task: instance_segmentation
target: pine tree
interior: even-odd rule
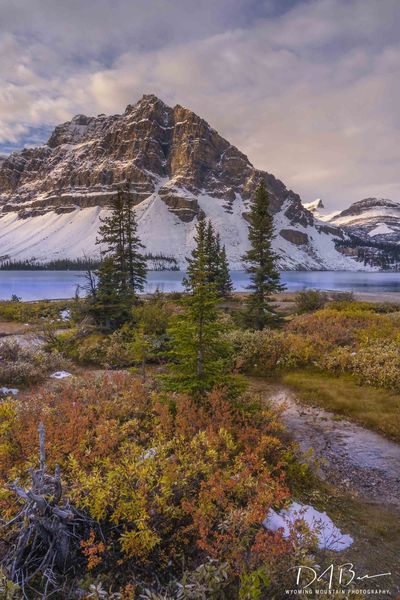
[[[140,250],[144,248],[137,233],[137,223],[134,211],[133,201],[130,195],[128,194],[125,201],[124,224],[125,237],[126,255],[126,265],[128,276],[128,287],[135,293],[139,291],[143,291],[146,279],[146,261]]]
[[[272,249],[272,241],[274,237],[273,226],[273,219],[269,212],[269,198],[263,181],[256,190],[249,217],[249,234],[250,248],[242,258],[246,265],[246,270],[250,275],[251,284],[247,287],[252,291],[247,301],[246,317],[248,324],[256,329],[261,330],[269,324],[277,322],[279,318],[271,302],[271,294],[281,291],[285,288],[280,282],[280,275],[276,265],[278,256]]]
[[[189,260],[187,276],[184,282],[187,294],[182,302],[185,311],[176,317],[173,325],[169,331],[171,337],[172,349],[170,353],[173,362],[170,368],[171,374],[167,380],[170,388],[179,391],[190,393],[198,400],[218,383],[226,380],[227,366],[227,360],[229,356],[229,349],[226,343],[221,339],[222,327],[219,321],[217,306],[219,299],[215,282],[210,282],[209,256],[207,250],[207,228],[204,219],[200,219],[197,226],[195,239],[196,245]]]

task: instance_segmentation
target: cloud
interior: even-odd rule
[[[228,0],[195,2],[191,0],[176,0],[166,3],[161,0],[117,0],[97,0],[61,2],[57,0],[19,0],[14,3],[1,2],[0,51],[4,58],[0,67],[0,140],[5,144],[35,137],[35,132],[65,120],[79,112],[91,114],[120,112],[144,93],[155,93],[170,104],[183,103],[202,116],[225,137],[245,152],[256,166],[273,173],[308,200],[321,195],[332,209],[367,196],[387,196],[400,201],[400,179],[397,162],[400,114],[398,71],[400,67],[400,45],[396,28],[400,15],[398,0],[321,0],[294,2]]]

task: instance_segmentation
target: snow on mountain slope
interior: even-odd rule
[[[85,256],[98,257],[100,247],[95,244],[100,218],[108,215],[108,210],[100,207],[78,208],[71,213],[58,215],[52,211],[34,218],[24,220],[18,219],[17,213],[7,213],[0,219],[0,257],[11,256],[16,260],[31,259],[41,262],[59,258],[81,258]],[[186,263],[185,259],[193,247],[196,222],[186,223],[170,212],[156,192],[136,207],[139,236],[146,242],[146,250],[155,254],[174,255],[180,265],[183,269]],[[324,269],[351,270],[359,269],[360,265],[352,259],[336,252],[333,237],[327,233],[319,233],[315,227],[305,226],[298,226],[297,230],[310,238],[306,247],[298,246],[280,236],[275,237],[274,246],[281,257],[280,266],[285,270],[306,269]],[[241,257],[248,247],[247,232],[247,222],[240,216],[245,207],[243,201],[238,198],[233,214],[225,214],[221,201],[204,194],[198,197],[200,206],[212,220],[220,232],[222,241],[229,250],[231,269],[242,269]],[[291,227],[291,221],[281,213],[275,217],[276,227],[287,228]]]
[[[330,223],[345,229],[347,231],[365,239],[374,238],[374,241],[391,242],[400,242],[400,204],[391,200],[374,198],[369,198],[353,203],[349,208],[341,212],[329,219]]]
[[[379,223],[374,229],[369,231],[368,234],[371,238],[378,235],[382,235],[391,234],[395,233],[393,229],[384,223]]]
[[[226,247],[231,268],[242,268],[241,257],[248,246],[247,233],[249,204],[259,182],[264,181],[268,193],[276,231],[274,246],[281,257],[280,266],[285,269],[336,269],[357,270],[364,269],[363,264],[335,250],[335,241],[346,236],[340,228],[315,219],[309,210],[302,206],[300,197],[272,175],[254,168],[246,156],[224,139],[202,119],[182,106],[169,107],[153,95],[144,96],[135,106],[129,105],[122,115],[88,117],[80,114],[67,123],[57,126],[46,145],[13,153],[0,166],[0,258],[47,260],[59,258],[80,258],[84,255],[91,257],[98,255],[99,248],[95,243],[101,216],[105,215],[111,199],[121,187],[128,190],[135,204],[139,233],[148,253],[174,256],[182,267],[193,246],[193,237],[198,217],[203,214],[212,219]]]

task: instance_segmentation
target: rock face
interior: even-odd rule
[[[299,245],[307,244],[309,239],[307,234],[303,232],[292,229],[281,229],[280,234],[283,238],[294,244]]]
[[[400,242],[400,204],[391,200],[374,198],[367,198],[354,203],[348,208],[330,218],[329,223],[339,226],[348,232],[364,239],[375,242],[392,242],[396,243]]]
[[[223,138],[202,119],[183,106],[169,107],[153,95],[145,95],[136,105],[128,105],[123,115],[89,117],[79,114],[68,122],[56,127],[46,145],[15,152],[0,163],[0,257],[43,260],[91,255],[98,251],[95,242],[100,217],[119,188],[127,185],[136,206],[140,235],[149,253],[174,255],[183,266],[193,244],[194,229],[200,210],[213,220],[226,246],[231,265],[240,269],[242,255],[247,247],[247,216],[249,202],[259,182],[263,179],[269,193],[271,210],[275,220],[276,233],[275,248],[281,256],[281,267],[291,269],[358,269],[361,265],[335,251],[335,239],[343,235],[339,229],[324,230],[301,203],[300,197],[272,175],[254,168],[245,155]]]

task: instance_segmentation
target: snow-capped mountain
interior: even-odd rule
[[[241,268],[241,256],[247,248],[247,216],[250,200],[259,182],[263,179],[269,193],[276,234],[274,245],[281,258],[281,267],[287,269],[363,269],[361,263],[337,250],[334,241],[347,237],[340,228],[314,219],[313,214],[302,205],[300,197],[272,175],[254,168],[246,156],[224,139],[201,118],[182,106],[169,107],[153,95],[145,95],[136,105],[128,105],[123,115],[88,117],[80,114],[68,122],[57,126],[45,145],[13,153],[0,163],[0,257],[16,260],[33,259],[39,261],[61,258],[80,258],[84,255],[93,257],[99,252],[95,242],[101,216],[105,214],[110,200],[122,184],[127,185],[135,202],[140,235],[148,253],[174,256],[182,267],[193,245],[193,235],[198,216],[203,213],[213,221],[226,247],[232,268]]]
[[[304,203],[303,206],[312,213],[315,214],[319,215],[321,210],[325,208],[321,198],[317,198],[317,199],[309,203]]]
[[[391,200],[375,198],[366,198],[353,204],[345,210],[336,214],[328,220],[330,223],[338,226],[362,238],[380,242],[400,242],[400,204]]]
[[[325,207],[321,198],[318,198],[312,202],[308,203],[304,203],[303,206],[312,213],[315,219],[325,222],[332,222],[333,217],[334,217],[341,211],[338,211],[327,213]]]

